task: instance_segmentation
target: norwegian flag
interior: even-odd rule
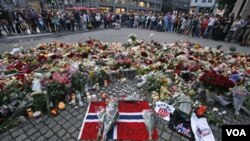
[[[110,130],[107,136],[107,139],[118,140],[147,140],[149,139],[149,135],[145,124],[145,120],[143,119],[142,112],[145,109],[150,109],[148,102],[144,101],[137,102],[133,102],[119,101],[118,107],[119,113],[119,118],[116,124],[113,129]],[[96,111],[96,107],[102,106],[104,107],[106,106],[105,102],[91,102],[89,105],[87,112],[83,121],[82,127],[80,131],[78,139],[81,140],[97,140],[98,130],[99,125],[98,123],[98,119]],[[155,129],[152,135],[153,139],[157,141],[158,137],[157,130]]]

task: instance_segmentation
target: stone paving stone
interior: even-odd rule
[[[231,122],[232,120],[232,118],[228,116],[226,116],[222,118],[224,119],[222,120],[227,120],[227,122]]]
[[[52,118],[48,118],[45,122],[45,124],[49,125],[47,124],[49,124],[54,120]]]
[[[69,120],[72,116],[69,114],[64,117],[66,120]]]
[[[58,124],[63,125],[66,121],[63,117],[62,119],[58,121]]]
[[[65,134],[66,130],[65,132],[65,129],[61,129],[58,133],[58,136],[61,137]]]
[[[19,136],[14,140],[19,141],[24,141],[27,137],[27,135],[25,134],[23,134]]]
[[[53,127],[53,131],[56,132],[58,132],[62,127],[59,125],[57,125]]]
[[[76,109],[72,108],[69,110],[69,113],[73,114],[72,113],[76,111],[74,110]]]
[[[75,141],[75,139],[69,139],[69,141]]]
[[[30,136],[31,140],[35,140],[34,141],[38,139],[41,135],[41,133],[37,132],[36,133]]]
[[[54,121],[59,121],[63,118],[62,117],[61,115],[58,115],[52,119],[54,119]],[[60,114],[60,113],[59,112],[59,114]]]
[[[39,138],[34,141],[46,141],[46,140],[44,136],[40,136]]]
[[[53,128],[57,123],[54,121],[53,121],[49,124],[48,125],[49,128]]]
[[[3,138],[1,138],[1,141],[10,141],[14,139],[9,135],[7,136],[6,136]]]
[[[177,137],[181,137],[181,135],[176,132],[173,131],[172,135]]]
[[[78,111],[74,111],[72,114],[74,117],[80,114],[79,113]]]
[[[38,130],[35,130],[37,129],[31,128],[27,130],[24,131],[28,134],[27,135],[31,136],[29,135],[31,135]]]
[[[47,140],[49,141],[58,141],[58,137],[55,135],[52,136],[52,137]]]
[[[168,133],[172,133],[173,131],[167,127],[165,128],[164,128]]]
[[[39,130],[41,133],[42,134],[46,133],[49,129],[47,126],[45,126],[40,129]]]
[[[78,121],[78,119],[74,117],[73,117],[68,121],[73,124],[74,123],[77,121]]]
[[[78,138],[78,134],[79,136],[80,129],[78,130],[73,133],[72,134],[73,139],[77,140]]]
[[[213,132],[213,134],[216,139],[221,138],[221,133],[219,132]]]
[[[82,124],[83,119],[81,120],[79,120],[72,124],[77,128],[80,128]]]
[[[79,114],[77,117],[77,119],[82,120],[83,120],[84,117],[83,114]]]
[[[16,131],[12,133],[12,135],[14,138],[21,134],[23,134],[25,132],[21,129],[20,129],[16,130]]]
[[[158,128],[163,129],[164,128],[164,124],[159,124],[158,122],[157,126]]]
[[[26,137],[25,141],[33,141],[31,139],[27,138]]]
[[[63,126],[63,128],[67,129],[72,125],[68,122],[66,122]]]
[[[158,141],[169,141],[165,139],[164,139],[160,137],[159,136]]]
[[[5,136],[9,135],[9,132],[7,131],[3,133],[0,133],[0,138],[4,138]]]
[[[72,126],[68,129],[66,130],[70,133],[72,133],[77,129],[73,126]]]
[[[50,130],[45,134],[46,139],[47,138],[51,137],[54,133]]]
[[[39,129],[43,127],[44,125],[45,127],[45,123],[44,122],[40,122],[34,125],[36,129]]]
[[[30,128],[34,128],[35,127],[31,124],[26,124],[23,128],[24,131],[26,131],[30,129]]]
[[[65,110],[60,113],[62,117],[63,117],[69,114],[69,112]]]
[[[180,137],[175,136],[171,136],[171,141],[181,141],[180,138]]]
[[[161,135],[163,132],[163,130],[162,130],[158,128],[157,127],[158,135]]]
[[[62,138],[62,140],[66,141],[73,138],[71,136],[69,133],[66,133]]]
[[[166,132],[163,132],[161,136],[163,139],[168,140],[171,138],[171,134]]]
[[[219,131],[219,127],[218,127],[214,125],[210,125],[210,128],[214,131]]]
[[[14,131],[20,128],[17,126],[15,127],[14,127],[8,130],[11,132],[15,132]]]

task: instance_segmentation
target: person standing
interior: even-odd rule
[[[206,16],[202,18],[200,25],[201,29],[200,27],[200,36],[203,37],[205,31],[208,26],[208,20]]]
[[[212,30],[214,25],[216,21],[215,17],[212,15],[211,16],[208,21],[208,26],[205,31],[204,34],[205,35],[202,37],[207,38],[211,37],[212,33]]]

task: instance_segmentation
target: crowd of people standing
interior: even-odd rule
[[[117,14],[110,12],[95,12],[87,11],[83,12],[76,10],[45,10],[37,11],[33,9],[23,9],[5,10],[1,8],[0,11],[0,32],[4,31],[7,35],[26,34],[32,34],[50,32],[77,31],[85,31],[97,28],[111,28],[115,25],[119,24],[121,27],[146,29],[167,32],[174,32],[179,34],[183,34],[188,36],[204,38],[210,38],[214,40],[225,41],[231,42],[229,41],[239,42],[243,46],[250,45],[250,16],[243,17],[237,16],[236,19],[233,13],[227,16],[200,14],[172,13],[171,12],[165,13],[160,13],[156,14],[151,12],[132,12],[121,14]]]

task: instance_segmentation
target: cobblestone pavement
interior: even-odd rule
[[[216,41],[214,41],[210,39],[206,39],[196,38],[184,35],[176,34],[177,33],[158,32],[150,30],[142,29],[121,28],[123,29],[118,30],[112,29],[103,29],[94,31],[79,33],[80,32],[74,33],[60,33],[50,34],[46,36],[44,35],[39,36],[39,35],[30,36],[26,38],[22,37],[15,37],[12,39],[8,38],[2,39],[0,39],[0,51],[4,51],[8,50],[10,51],[13,47],[14,46],[23,46],[24,48],[33,47],[40,43],[50,42],[53,41],[68,42],[72,43],[73,42],[83,42],[88,39],[92,38],[100,40],[107,42],[125,42],[128,40],[128,36],[133,33],[137,35],[139,39],[147,41],[151,41],[150,35],[153,34],[152,39],[157,41],[170,43],[181,40],[186,41],[196,42],[199,43],[204,46],[217,47],[218,45],[222,45],[224,50],[227,51],[230,46],[234,46],[236,47],[238,52],[250,53],[250,47],[242,47],[238,44]]]
[[[34,119],[30,119],[25,123],[9,130],[4,133],[0,134],[0,140],[3,141],[63,141],[73,141],[77,140],[80,131],[81,125],[87,109],[88,104],[85,98],[84,100],[84,107],[80,108],[75,108],[71,105],[66,105],[66,110],[60,111],[58,116],[54,117],[48,117],[47,115],[43,116],[40,122]],[[145,99],[144,90],[136,88],[136,84],[134,80],[130,80],[124,83],[115,82],[105,88],[105,86],[98,91],[90,91],[91,94],[97,94],[98,97],[100,92],[106,92],[107,94],[111,94],[118,97],[120,92],[130,93],[135,92],[141,94],[141,99]],[[189,140],[181,136],[167,127],[168,123],[164,120],[158,119],[157,126],[159,137],[159,141],[182,141]],[[225,124],[250,124],[249,118],[243,114],[236,118],[233,114],[232,107],[230,107],[227,110],[226,108],[227,114],[219,117],[224,120]],[[217,141],[221,141],[221,132],[220,128],[212,124],[209,124]]]

